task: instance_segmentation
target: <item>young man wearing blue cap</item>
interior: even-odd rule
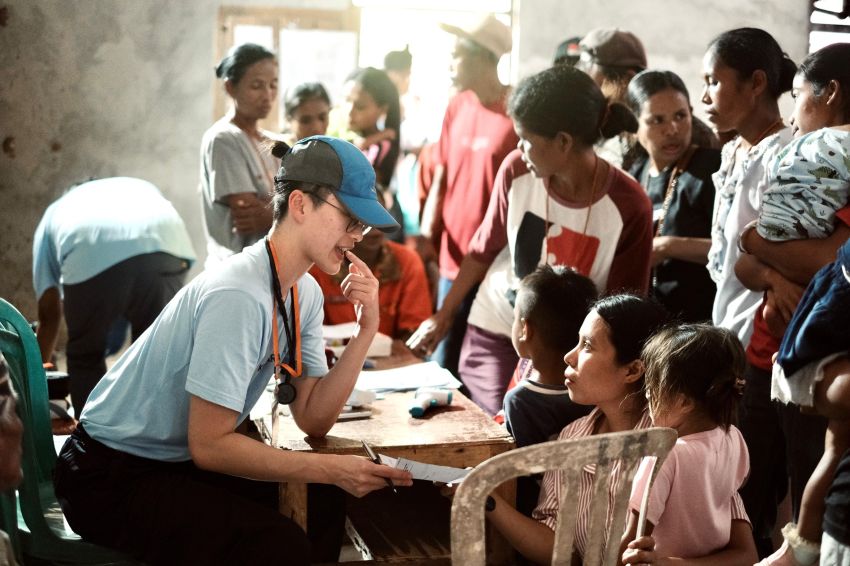
[[[310,562],[310,545],[304,533],[274,507],[255,502],[248,493],[262,491],[267,482],[295,481],[335,485],[358,497],[386,486],[385,477],[400,485],[411,485],[411,475],[358,457],[281,451],[236,432],[275,373],[278,401],[288,402],[296,424],[309,436],[322,437],[330,430],[351,391],[378,325],[378,281],[351,250],[370,228],[393,229],[397,224],[376,199],[374,170],[361,152],[348,142],[318,135],[300,141],[282,156],[281,167],[275,180],[274,223],[267,237],[194,280],[171,301],[150,328],[111,369],[92,392],[77,429],[61,451],[55,475],[56,493],[71,527],[87,541],[120,549],[150,564],[236,564],[285,560],[290,565]],[[352,263],[342,287],[344,294],[356,307],[360,327],[335,366],[328,371],[322,340],[322,294],[314,279],[305,273],[314,264],[330,274],[338,271],[345,257]],[[281,143],[273,152],[279,157],[285,147]]]

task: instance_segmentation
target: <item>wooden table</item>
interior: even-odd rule
[[[430,410],[423,419],[413,419],[407,411],[414,392],[397,392],[388,394],[373,403],[371,418],[337,422],[324,438],[310,438],[297,428],[292,419],[280,416],[277,420],[277,448],[296,451],[364,455],[361,440],[368,442],[377,452],[394,457],[403,457],[427,463],[463,468],[472,467],[489,458],[513,448],[514,444],[511,436],[465,396],[456,391],[451,405]],[[301,526],[306,528],[307,490],[304,483],[289,482],[281,485],[281,511]],[[403,366],[417,360],[402,343],[394,344],[394,355],[376,362],[377,370]],[[511,552],[503,538],[493,536],[493,563],[508,561]],[[515,500],[515,482],[509,482],[499,488],[499,493],[509,501]],[[445,519],[448,526],[448,514]]]

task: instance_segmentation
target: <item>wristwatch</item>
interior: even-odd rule
[[[493,511],[496,507],[496,501],[492,496],[488,496],[485,503],[485,512],[489,512]]]

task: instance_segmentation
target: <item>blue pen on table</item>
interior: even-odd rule
[[[383,465],[383,464],[380,458],[364,440],[360,440],[367,454],[367,456],[372,462],[376,464]],[[395,494],[398,495],[398,493],[395,487],[389,478],[384,477],[385,481]]]

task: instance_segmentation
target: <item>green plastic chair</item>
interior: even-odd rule
[[[25,318],[7,301],[0,299],[0,348],[6,360],[12,382],[19,396],[17,405],[19,415],[24,425],[22,466],[25,477],[17,492],[0,494],[0,515],[4,523],[16,518],[16,529],[6,525],[19,557],[38,559],[56,563],[77,564],[138,564],[123,554],[84,541],[68,527],[54,493],[52,479],[56,458],[51,428],[46,378],[36,337]]]

